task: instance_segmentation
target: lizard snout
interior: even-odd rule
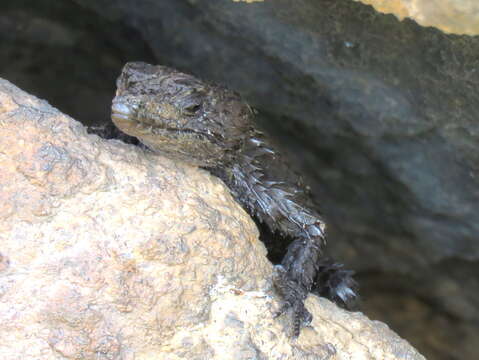
[[[122,120],[126,120],[130,117],[132,113],[132,109],[128,106],[121,102],[113,102],[111,109],[112,109],[112,118],[118,118]]]

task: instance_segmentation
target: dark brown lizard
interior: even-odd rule
[[[356,285],[351,276],[352,272],[343,270],[341,266],[322,256],[322,250],[325,244],[325,224],[307,195],[298,177],[278,153],[270,147],[264,135],[256,129],[253,110],[237,94],[221,86],[208,84],[194,77],[163,66],[154,66],[144,63],[127,63],[117,81],[117,92],[112,105],[112,120],[118,128],[127,134],[136,137],[150,149],[161,154],[208,169],[224,181],[238,201],[257,219],[268,226],[272,231],[293,239],[276,271],[274,283],[284,301],[284,305],[278,314],[289,308],[293,309],[294,337],[299,334],[301,324],[311,321],[311,316],[304,306],[304,300],[311,291],[331,299],[345,307],[354,302]]]

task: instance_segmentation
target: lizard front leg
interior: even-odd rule
[[[256,218],[267,225],[271,230],[293,239],[281,263],[276,268],[274,279],[275,286],[285,302],[280,313],[289,308],[293,309],[294,336],[298,336],[302,323],[308,323],[311,319],[311,315],[304,306],[304,301],[312,290],[337,302],[347,304],[355,297],[354,289],[355,283],[351,277],[351,272],[343,270],[339,265],[326,261],[322,257],[322,250],[325,244],[325,224],[313,207],[299,180],[286,163],[277,157],[274,151],[267,147],[258,135],[248,140],[239,157],[232,166],[226,179],[237,198],[249,211]]]

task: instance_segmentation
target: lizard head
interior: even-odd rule
[[[140,62],[126,63],[117,82],[117,92],[112,104],[112,120],[118,128],[129,135],[134,136],[151,149],[173,158],[202,166],[215,166],[227,161],[229,154],[240,147],[251,129],[252,110],[237,94],[222,87],[205,83],[194,77],[164,66],[155,66]]]

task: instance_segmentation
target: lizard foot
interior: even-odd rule
[[[319,296],[324,297],[334,302],[339,306],[350,310],[354,310],[358,308],[359,297],[356,292],[358,287],[354,279],[352,278],[353,272],[343,269],[343,265],[336,263],[328,258],[322,258],[319,263],[318,268],[318,272],[315,278],[311,292]],[[291,308],[293,313],[293,336],[298,337],[302,326],[306,326],[310,324],[312,316],[304,306],[304,302],[309,292],[303,285],[301,285],[290,276],[284,266],[276,264],[273,280],[274,285],[282,297],[284,302],[280,309],[274,314],[274,318],[279,316]]]
[[[306,326],[310,324],[312,319],[312,315],[306,308],[304,305],[304,301],[309,293],[306,288],[295,281],[289,276],[285,268],[281,265],[276,265],[273,280],[274,285],[282,297],[284,302],[280,309],[274,314],[274,317],[278,317],[289,309],[292,308],[293,318],[293,337],[298,337],[302,326]]]
[[[320,259],[318,270],[311,292],[322,297],[324,297],[332,301],[341,307],[350,310],[354,310],[358,308],[359,298],[357,294],[358,285],[352,276],[355,272],[343,269],[343,265],[336,263],[331,259],[326,257]]]

